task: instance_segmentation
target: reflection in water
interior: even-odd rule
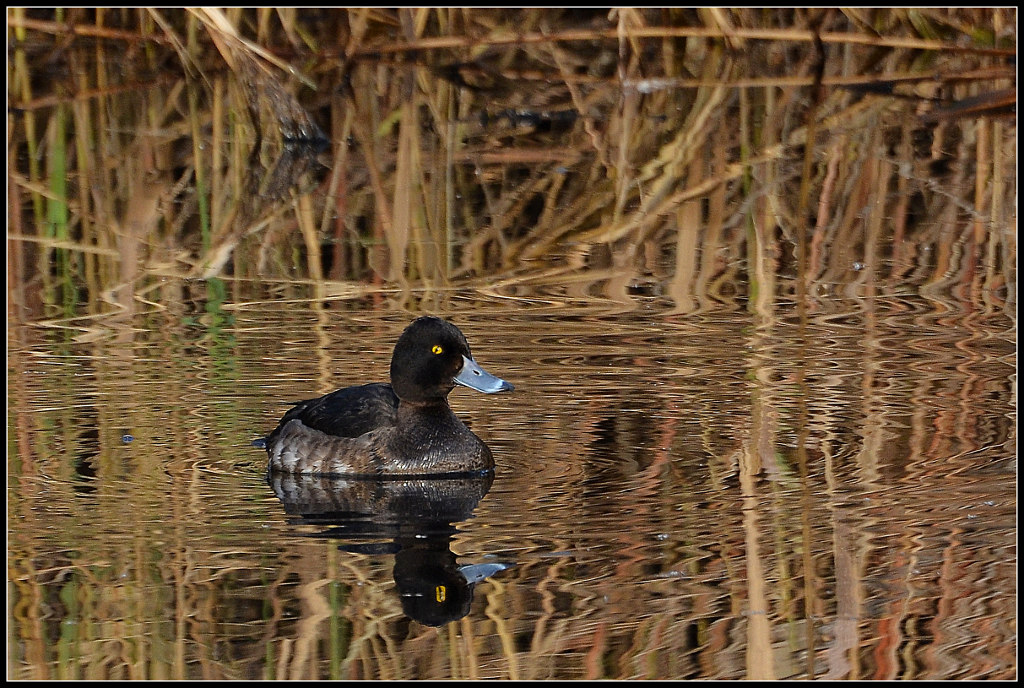
[[[495,562],[458,566],[456,556],[450,548],[456,522],[467,520],[491,486],[494,472],[488,471],[477,475],[415,479],[335,478],[275,473],[270,474],[268,481],[288,514],[295,515],[292,524],[318,526],[317,531],[304,533],[308,537],[360,541],[356,544],[339,545],[342,551],[395,554],[393,574],[403,610],[407,616],[429,626],[440,626],[464,617],[470,611],[475,584],[512,565]],[[390,543],[364,543],[389,538]]]
[[[283,303],[251,284],[182,284],[188,299],[135,317],[131,329],[76,342],[54,329],[16,326],[11,354],[10,564],[12,645],[19,676],[59,678],[637,678],[858,677],[874,679],[1008,677],[1015,667],[1015,424],[1012,414],[1014,331],[1003,313],[921,295],[816,299],[804,324],[791,303],[754,316],[739,308],[680,318],[666,298],[637,295],[630,310],[596,297],[553,308],[546,299],[565,298],[577,285],[550,284],[530,298],[457,291],[416,296],[457,323],[517,385],[517,393],[477,403],[469,390],[451,393],[452,408],[495,450],[497,477],[447,503],[445,495],[357,481],[266,486],[266,455],[248,443],[283,413],[283,402],[377,376],[410,313],[356,298]],[[460,609],[459,587],[491,572],[491,559],[517,563],[474,588],[469,614],[439,628],[416,623],[408,601],[436,605],[438,584],[421,581],[445,571],[445,601]],[[411,576],[423,597],[401,597]],[[417,514],[415,530],[397,512]]]

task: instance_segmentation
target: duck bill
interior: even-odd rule
[[[494,574],[512,567],[515,564],[503,563],[486,563],[484,564],[478,564],[466,565],[459,567],[459,571],[465,578],[467,583],[474,584],[486,579]]]
[[[461,372],[453,379],[456,383],[480,392],[491,394],[515,389],[510,383],[483,370],[473,359],[463,356],[464,362]]]

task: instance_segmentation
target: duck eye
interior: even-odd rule
[[[443,349],[442,346],[435,344],[432,348],[431,350],[434,354],[439,355],[443,353]]]

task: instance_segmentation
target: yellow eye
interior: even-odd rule
[[[431,349],[434,354],[439,355],[443,353],[443,348],[439,345],[435,344]]]

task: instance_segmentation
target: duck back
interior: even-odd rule
[[[371,383],[360,386],[347,387],[318,398],[299,402],[284,415],[277,427],[267,438],[267,444],[273,443],[289,421],[298,420],[307,427],[337,437],[356,438],[380,428],[394,426],[397,421],[398,398],[389,383]]]

